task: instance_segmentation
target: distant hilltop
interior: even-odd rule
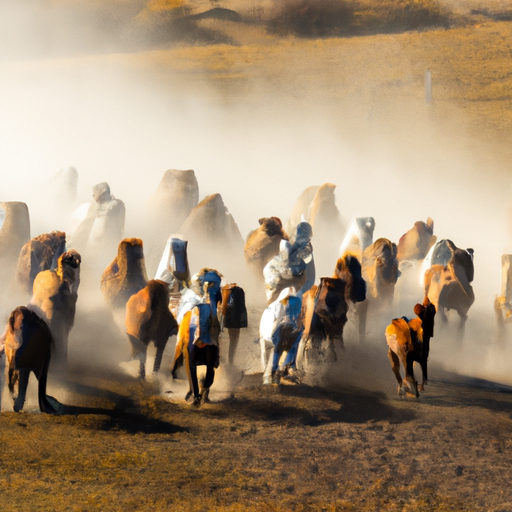
[[[256,38],[293,36],[303,38],[347,37],[426,30],[481,22],[483,20],[512,20],[512,7],[505,8],[498,0],[469,0],[460,8],[461,2],[429,0],[174,0],[136,0],[93,2],[83,2],[79,0],[65,0],[46,8],[36,7],[29,3],[0,3],[0,59],[61,57],[75,55],[141,51],[191,44],[245,44],[249,32]]]

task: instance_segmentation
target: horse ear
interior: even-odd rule
[[[21,320],[23,320],[18,317],[22,316],[17,307],[16,309],[12,311],[9,317],[8,322],[9,327],[11,331],[15,331],[15,330],[20,328],[21,326]]]

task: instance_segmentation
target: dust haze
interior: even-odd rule
[[[432,67],[434,102],[425,104],[423,74],[412,69],[407,79],[407,94],[402,94],[399,86],[384,82],[364,82],[371,70],[348,70],[341,65],[346,41],[339,40],[339,60],[324,59],[321,47],[302,58],[283,59],[276,70],[230,77],[228,72],[219,78],[212,70],[201,74],[189,70],[179,48],[136,51],[99,51],[85,46],[57,56],[23,51],[23,42],[12,34],[11,53],[0,62],[0,201],[26,201],[31,214],[31,236],[57,229],[68,230],[71,210],[91,200],[92,185],[107,180],[114,195],[126,203],[126,236],[143,238],[153,227],[144,223],[146,205],[167,169],[195,169],[201,198],[218,191],[245,239],[261,217],[278,216],[285,222],[297,198],[307,186],[335,183],[337,204],[346,226],[354,216],[374,216],[376,223],[374,238],[385,237],[395,242],[418,220],[434,219],[434,233],[439,239],[450,238],[459,248],[474,248],[476,302],[470,310],[463,341],[459,339],[454,316],[447,327],[437,324],[431,351],[432,366],[512,385],[507,365],[511,351],[509,339],[497,339],[493,301],[501,289],[501,255],[512,248],[507,221],[511,186],[504,166],[494,150],[468,131],[463,110],[437,101],[435,62]],[[70,336],[71,357],[93,364],[108,360],[114,365],[128,360],[129,348],[120,321],[113,319],[99,292],[99,283],[81,282],[77,307],[77,322]],[[373,369],[364,365],[362,351],[347,325],[346,351],[340,355],[347,380],[394,391],[394,378],[386,365],[387,381],[369,382]],[[59,169],[74,166],[79,172],[78,195],[67,211],[52,198],[51,179]],[[239,363],[246,370],[258,371],[259,345],[254,345],[259,319],[254,313],[251,328],[242,335]],[[381,325],[371,329],[370,342],[383,353],[370,362],[388,365]],[[38,13],[26,9],[10,13],[17,26],[30,32]],[[228,283],[236,279],[244,288],[244,277],[232,275],[229,257],[224,268],[218,268]],[[4,294],[0,321],[4,321],[17,304]],[[317,275],[332,275],[332,268],[317,268]],[[172,338],[166,350],[166,358],[174,351]],[[412,311],[395,311],[390,315],[413,315]],[[59,27],[60,20],[56,18],[46,22]],[[385,66],[375,54],[375,67]],[[416,302],[424,295],[418,284]],[[341,243],[344,233],[331,234]],[[148,277],[153,277],[156,269],[148,267]],[[313,239],[315,255],[322,252]],[[233,76],[241,68],[233,65]]]

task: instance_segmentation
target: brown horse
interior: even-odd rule
[[[281,240],[288,240],[289,238],[283,228],[281,220],[277,217],[265,217],[258,220],[260,226],[249,234],[245,243],[244,252],[245,261],[248,267],[252,269],[257,277],[263,279],[263,269],[270,260],[279,253]]]
[[[66,239],[65,233],[60,231],[55,231],[51,233],[45,233],[33,238],[22,247],[17,261],[16,276],[18,281],[26,292],[32,295],[33,287],[33,283],[38,273],[47,270],[51,270],[52,266],[56,266],[57,258],[65,251]]]
[[[105,300],[110,306],[123,308],[131,296],[146,286],[148,280],[146,271],[142,240],[137,238],[128,238],[121,241],[118,246],[118,254],[103,272],[100,283],[101,290]]]
[[[371,301],[384,305],[390,305],[393,301],[395,285],[400,275],[398,268],[397,255],[397,245],[385,238],[379,238],[364,250],[362,260],[362,273],[367,285],[367,298]]]
[[[145,378],[145,365],[148,345],[152,340],[156,348],[156,353],[153,370],[153,374],[159,371],[164,350],[170,336],[177,332],[177,323],[169,308],[169,286],[162,280],[150,280],[145,287],[135,294],[131,296],[126,305],[126,317],[125,321],[126,329],[132,348],[133,357],[139,359],[140,363],[139,374],[140,378]]]
[[[430,249],[435,243],[437,238],[433,234],[434,223],[432,219],[428,217],[427,222],[419,221],[415,222],[414,226],[400,238],[397,247],[397,258],[399,265],[403,262],[413,262],[421,260],[425,258]]]
[[[56,357],[61,362],[67,362],[68,340],[74,322],[80,279],[81,255],[73,249],[62,254],[58,259],[56,270],[46,270],[36,275],[33,287],[33,294],[28,307],[46,321],[49,327],[56,345]]]
[[[235,357],[240,335],[240,329],[248,327],[248,318],[245,300],[245,293],[243,289],[234,283],[225,285],[221,289],[222,301],[219,308],[221,325],[221,330],[227,329],[229,338],[229,353],[228,358],[229,364],[234,364]]]
[[[345,283],[344,294],[348,309],[348,313],[349,317],[353,318],[358,330],[359,340],[364,342],[366,334],[368,303],[366,299],[367,293],[367,285],[362,275],[362,268],[359,260],[354,254],[346,253],[337,260],[333,275],[334,278],[339,278]]]
[[[59,412],[59,403],[54,399],[46,395],[47,377],[53,343],[53,339],[49,327],[36,313],[21,305],[11,312],[8,320],[3,338],[5,342],[5,351],[8,363],[8,386],[14,402],[14,412],[22,411],[25,401],[30,372],[34,373],[38,381],[38,399],[41,412],[54,414]],[[17,395],[15,391],[16,385],[18,389]]]
[[[426,362],[422,357],[423,349],[423,334],[422,323],[420,319],[416,318],[409,321],[404,317],[393,319],[391,324],[388,325],[385,331],[386,340],[388,345],[388,357],[390,361],[392,369],[398,383],[398,394],[405,393],[412,396],[419,397],[418,384],[415,378],[413,367],[415,361],[421,364],[424,379],[427,374],[425,366]],[[403,380],[400,373],[400,362],[405,369],[405,377]]]
[[[322,277],[318,286],[314,286],[304,295],[302,315],[304,328],[303,339],[304,355],[306,363],[321,359],[333,363],[337,358],[335,347],[336,342],[343,348],[343,333],[347,318],[348,306],[345,297],[346,284],[342,279]],[[327,344],[326,349],[321,348],[325,340]]]
[[[434,247],[440,247],[447,254],[448,262],[444,264],[434,264],[424,273],[424,288],[425,294],[434,305],[442,320],[447,321],[446,312],[452,309],[456,311],[460,318],[460,330],[464,328],[468,312],[475,299],[474,292],[471,283],[474,277],[473,249],[459,249],[450,240],[443,240]]]

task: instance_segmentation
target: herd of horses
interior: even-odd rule
[[[450,309],[457,310],[462,327],[473,302],[473,250],[457,248],[450,240],[437,240],[433,233],[433,220],[419,221],[395,243],[383,237],[373,241],[374,218],[355,218],[338,247],[333,247],[333,229],[340,229],[339,213],[334,202],[334,184],[307,188],[299,198],[285,229],[279,217],[262,218],[243,243],[244,260],[256,283],[265,291],[267,303],[260,320],[260,342],[264,383],[279,384],[282,378],[295,381],[316,365],[336,361],[336,347],[342,347],[345,325],[350,315],[355,320],[360,341],[364,341],[369,320],[376,310],[387,311],[394,298],[396,284],[406,273],[421,277],[414,308],[415,318],[394,318],[385,330],[389,359],[398,383],[398,392],[417,396],[427,381],[427,362],[436,312],[442,320]],[[145,378],[148,343],[153,342],[156,348],[153,372],[159,371],[169,337],[177,335],[171,373],[174,378],[180,365],[185,367],[189,383],[188,396],[197,407],[206,401],[219,363],[219,336],[223,329],[230,335],[229,362],[233,364],[241,330],[248,325],[245,290],[236,283],[222,284],[223,275],[213,266],[205,266],[191,275],[187,249],[199,238],[203,240],[212,234],[229,242],[238,241],[236,224],[217,193],[198,203],[197,181],[193,172],[171,170],[166,173],[152,202],[169,231],[174,232],[178,217],[182,231],[190,236],[173,236],[168,239],[154,279],[148,279],[142,238],[122,238],[117,245],[117,255],[103,270],[99,283],[106,305],[125,314],[125,330],[135,359],[139,361],[139,378]],[[16,282],[32,296],[27,306],[16,307],[9,316],[0,344],[7,363],[8,384],[13,398],[15,412],[23,409],[30,371],[35,374],[39,382],[39,405],[42,412],[59,413],[59,402],[45,393],[50,357],[66,365],[68,340],[74,321],[80,280],[81,254],[66,244],[66,236],[61,230],[43,234],[28,240],[23,219],[27,213],[22,203],[0,203],[4,216],[2,231],[18,236],[18,248],[10,257],[16,259]],[[337,252],[332,275],[316,279],[315,260],[323,257],[313,246]],[[115,204],[115,208],[103,208],[101,226],[108,224],[108,215],[120,206],[108,190],[106,204]],[[99,209],[89,208],[86,220],[93,232]],[[421,365],[423,377],[419,386],[414,376],[414,361]],[[206,376],[200,382],[197,371],[200,365],[206,365]],[[173,210],[166,216],[160,212],[164,208]],[[405,378],[400,375],[400,364],[405,368]]]

